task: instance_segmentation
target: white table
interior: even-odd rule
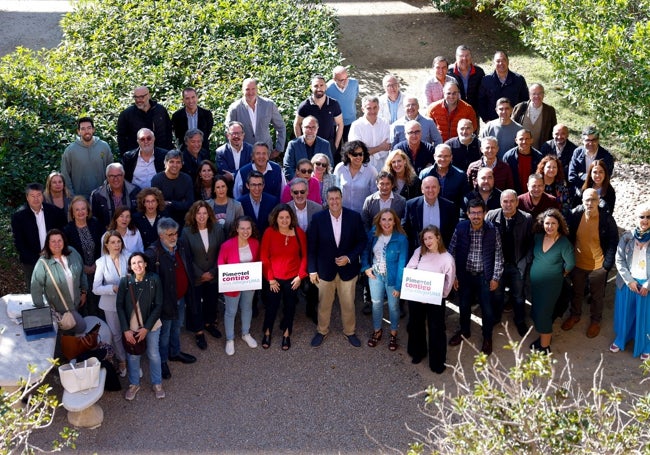
[[[28,365],[33,365],[37,370],[32,376],[32,382],[51,366],[49,359],[53,358],[56,342],[56,337],[44,338],[32,341],[27,341],[21,324],[17,324],[7,315],[7,302],[12,301],[23,301],[25,306],[32,303],[31,294],[10,294],[0,298],[0,331],[4,331],[0,336],[0,387],[17,387],[21,379],[27,379],[29,375]]]

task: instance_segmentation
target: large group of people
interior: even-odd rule
[[[531,317],[539,337],[530,348],[550,353],[552,325],[563,302],[571,307],[561,329],[570,330],[580,321],[585,295],[591,305],[587,337],[597,337],[602,323],[603,298],[608,273],[615,263],[618,271],[613,353],[634,339],[634,355],[650,357],[650,312],[646,310],[649,268],[650,208],[639,207],[639,226],[619,239],[613,212],[615,193],[610,180],[615,159],[600,143],[595,127],[584,128],[580,147],[568,140],[568,127],[557,122],[555,110],[545,103],[542,84],[527,85],[524,77],[508,69],[507,54],[495,52],[493,74],[473,64],[469,47],[459,45],[452,65],[441,55],[433,60],[434,77],[426,84],[422,109],[417,96],[402,92],[396,75],[383,77],[384,94],[361,99],[362,116],[355,115],[359,84],[342,65],[333,69],[331,81],[316,75],[310,81],[311,95],[297,107],[293,125],[294,138],[286,144],[286,124],[273,100],[258,95],[258,81],[249,77],[242,82],[242,98],[231,104],[224,122],[226,142],[211,150],[213,114],[200,106],[196,89],[182,90],[183,107],[170,116],[143,85],[133,89],[134,103],[118,116],[118,160],[96,135],[92,117],[81,117],[76,126],[79,139],[62,153],[61,172],[51,172],[45,186],[33,182],[26,187],[26,204],[11,217],[15,243],[34,302],[41,305],[45,297],[58,313],[74,312],[76,334],[84,330],[81,314],[101,314],[112,332],[118,371],[130,380],[126,400],[134,399],[140,387],[139,356],[126,353],[121,343],[146,339],[153,391],[163,399],[162,380],[171,378],[170,362],[194,363],[197,358],[181,350],[180,329],[191,331],[200,350],[209,348],[205,333],[220,339],[219,302],[224,302],[225,353],[235,354],[235,316],[239,308],[242,340],[251,348],[259,346],[250,323],[263,304],[265,312],[260,345],[270,349],[280,308],[281,350],[290,350],[296,308],[304,296],[307,316],[317,324],[311,345],[318,348],[329,334],[332,305],[338,295],[344,336],[352,346],[360,347],[356,323],[357,283],[373,327],[366,345],[376,348],[383,337],[384,303],[388,302],[388,349],[398,350],[400,320],[408,310],[408,353],[417,364],[428,355],[431,371],[444,372],[447,344],[454,346],[471,336],[472,305],[479,303],[482,323],[482,352],[492,354],[492,329],[512,307],[515,328],[522,337],[528,332],[525,299],[532,300]],[[443,297],[456,296],[460,310],[460,326],[447,340],[445,306],[400,300],[402,276],[409,268],[444,274]],[[261,262],[263,283],[260,291],[220,292],[216,277],[219,265]]]

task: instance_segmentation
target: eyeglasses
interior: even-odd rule
[[[149,141],[153,141],[154,138],[151,136],[143,136],[138,139],[138,141],[149,142]]]
[[[306,194],[306,190],[293,190],[292,193],[294,195],[300,195],[298,194],[302,195]]]
[[[240,136],[244,134],[241,132],[229,132],[228,134],[231,136]]]
[[[141,95],[133,95],[133,98],[136,99],[143,99],[150,94],[148,93]]]
[[[313,169],[299,169],[300,174],[301,173],[305,173],[309,174],[313,173]]]
[[[639,219],[646,219],[650,220],[650,215],[639,215]]]
[[[109,178],[114,179],[123,177],[123,174],[110,174],[106,176]]]
[[[411,131],[405,133],[408,135],[412,135],[421,134],[422,131],[420,130],[414,130],[416,131]]]
[[[348,155],[352,157],[359,157],[363,156],[363,152],[349,152]]]
[[[324,167],[324,168],[328,166],[326,163],[319,162],[315,162],[314,164],[313,162],[314,166],[319,167]]]

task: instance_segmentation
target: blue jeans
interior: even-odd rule
[[[471,334],[471,307],[474,297],[478,297],[482,315],[482,330],[483,338],[491,340],[492,336],[494,321],[494,314],[489,286],[489,281],[485,279],[483,273],[476,275],[467,274],[461,282],[459,279],[459,294],[460,326],[461,332],[465,335]]]
[[[394,286],[387,285],[386,277],[375,273],[375,279],[368,277],[368,282],[370,290],[372,305],[373,325],[375,331],[381,329],[382,325],[383,311],[383,305],[384,295],[387,295],[391,331],[397,331],[400,314],[399,307],[399,298],[393,296]]]
[[[150,377],[152,385],[162,384],[161,363],[159,344],[161,329],[148,333],[146,337],[147,346],[146,350],[146,354],[149,361]],[[127,354],[127,363],[129,383],[135,385],[140,385],[140,377],[139,373],[140,369],[140,355],[135,355]]]
[[[514,319],[515,324],[525,322],[525,307],[524,284],[524,280],[517,266],[513,264],[504,264],[504,270],[499,283],[499,286],[494,295],[495,299],[494,312],[494,317],[496,322],[500,322],[506,297],[505,288],[508,287],[510,294],[514,299],[513,307]]]
[[[165,319],[161,319],[162,325],[160,332],[160,356],[162,362],[167,362],[170,357],[175,357],[181,352],[180,341],[180,331],[184,321],[185,307],[185,303],[184,298],[177,301],[178,319],[173,320]]]
[[[241,308],[241,312],[242,336],[248,334],[249,334],[252,316],[252,302],[255,291],[249,290],[251,291],[241,291],[237,297],[234,297],[224,295],[225,306],[224,323],[225,332],[227,341],[234,340],[235,336],[234,325],[236,315],[238,307]]]

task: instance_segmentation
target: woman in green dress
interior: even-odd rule
[[[575,264],[573,246],[567,237],[569,233],[567,223],[558,209],[549,209],[538,216],[534,231],[533,261],[530,272],[530,277],[532,297],[532,307],[531,316],[534,322],[535,328],[541,336],[531,344],[531,349],[537,349],[549,354],[552,333],[553,311],[561,292],[564,278],[573,268]]]

